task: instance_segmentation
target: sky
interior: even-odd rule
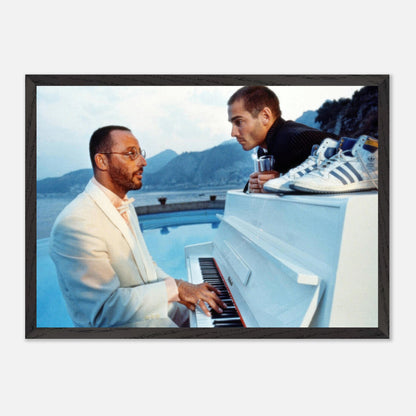
[[[74,170],[90,168],[88,145],[91,135],[97,128],[107,125],[121,125],[130,128],[149,158],[164,150],[171,149],[178,153],[205,150],[231,139],[231,125],[228,121],[227,104],[228,99],[240,86],[38,86],[37,91],[37,180],[47,177],[57,177]],[[363,86],[269,86],[279,98],[283,118],[287,120],[295,120],[308,110],[316,110],[328,99],[351,98],[354,92]]]

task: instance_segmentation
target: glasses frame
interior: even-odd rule
[[[99,152],[99,154],[118,154],[126,156],[129,156],[132,161],[137,160],[139,156],[142,156],[145,160],[146,158],[146,152],[144,149],[140,149],[140,151],[139,152],[136,148],[137,152],[135,157],[133,157],[133,151],[121,152]]]

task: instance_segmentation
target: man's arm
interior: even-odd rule
[[[86,327],[101,327],[124,326],[143,321],[168,317],[168,301],[165,281],[158,281],[150,284],[136,285],[132,287],[121,287],[120,280],[111,264],[110,257],[105,242],[83,227],[79,226],[79,221],[73,221],[69,227],[61,224],[56,227],[51,237],[51,256],[56,266],[60,285],[72,319],[77,326]]]

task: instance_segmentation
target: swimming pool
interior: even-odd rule
[[[215,209],[189,211],[142,215],[139,219],[145,241],[153,258],[160,267],[173,277],[187,280],[187,273],[184,252],[184,247],[188,245],[212,241],[220,221],[217,215],[222,215],[224,211]],[[57,281],[55,267],[49,255],[49,238],[37,239],[37,327],[49,328],[72,327],[73,324],[66,310],[66,306]]]

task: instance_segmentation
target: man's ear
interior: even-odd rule
[[[259,116],[263,124],[264,125],[266,126],[272,123],[273,119],[273,114],[269,107],[268,108],[267,106],[263,108],[259,114]]]
[[[98,153],[94,156],[95,163],[96,165],[99,170],[107,170],[108,168],[108,161],[105,155]]]

